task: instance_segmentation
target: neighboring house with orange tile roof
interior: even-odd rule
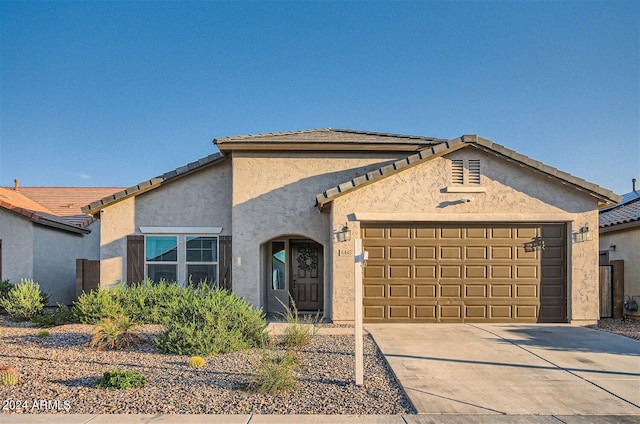
[[[598,320],[598,244],[597,240],[598,208],[618,203],[619,195],[473,134],[450,140],[440,138],[328,128],[219,138],[214,140],[219,152],[87,205],[82,211],[101,219],[100,264],[101,285],[107,287],[123,280],[135,283],[146,278],[176,280],[181,284],[205,278],[225,287],[269,313],[280,313],[291,296],[300,310],[318,311],[338,323],[354,320],[355,239],[361,239],[368,256],[363,278],[364,316],[367,322],[568,322],[587,325]]]
[[[69,304],[76,298],[76,259],[99,259],[100,224],[96,219],[82,213],[81,208],[86,203],[118,191],[121,188],[95,187],[19,187],[17,180],[14,187],[0,187],[0,279],[8,279],[15,284],[24,278],[34,279],[50,297],[49,303],[53,305],[57,303]]]
[[[620,260],[624,261],[623,271],[624,279],[624,297],[628,299],[635,298],[636,302],[640,304],[640,191],[637,186],[637,181],[634,177],[632,184],[632,191],[623,195],[622,200],[616,205],[600,210],[599,214],[600,252],[601,264],[605,265],[612,261]],[[630,316],[640,317],[640,311],[625,311],[623,313]]]

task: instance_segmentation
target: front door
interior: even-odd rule
[[[322,247],[320,244],[313,242],[291,241],[290,245],[291,259],[291,276],[289,288],[290,293],[299,311],[319,311],[323,309],[323,275],[322,268],[323,264]]]

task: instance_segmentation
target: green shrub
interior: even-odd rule
[[[135,371],[114,369],[104,373],[102,378],[97,381],[96,386],[98,388],[106,388],[111,390],[118,389],[136,388],[144,386],[146,383],[146,377],[140,373]]]
[[[147,280],[143,283],[126,286],[119,294],[121,304],[124,310],[124,313],[140,323],[150,324],[151,323],[164,324],[168,323],[171,312],[175,309],[180,298],[185,294],[185,290],[191,290],[180,287],[176,282],[167,283],[164,279],[157,283]]]
[[[36,337],[41,338],[49,337],[50,336],[50,332],[47,330],[40,330],[36,335]]]
[[[82,293],[73,304],[73,312],[77,320],[82,323],[89,324],[95,324],[105,318],[125,313],[124,312],[121,302],[123,288],[119,286],[111,289],[103,289],[93,290],[89,292]]]
[[[297,386],[297,382],[295,378],[295,373],[299,368],[298,362],[295,356],[290,352],[283,355],[273,351],[265,351],[257,367],[257,372],[249,382],[248,389],[254,392],[270,394],[275,394],[288,391],[293,389]]]
[[[205,359],[199,356],[193,356],[187,360],[187,365],[192,368],[202,368],[205,364]]]
[[[21,282],[12,287],[4,298],[0,298],[0,307],[4,308],[11,318],[17,321],[28,321],[42,311],[49,297],[42,292],[39,285],[30,279],[22,279]]]
[[[70,323],[76,322],[76,320],[72,309],[65,305],[58,304],[56,308],[51,310],[44,309],[42,313],[35,316],[30,320],[40,328],[49,328]]]
[[[0,280],[0,299],[5,298],[6,298],[7,295],[9,291],[14,285],[9,282],[11,281],[7,279],[5,280]],[[1,304],[0,305],[0,313],[6,313],[5,309],[3,308]]]
[[[225,290],[201,286],[197,289],[184,288],[183,295],[176,301],[163,334],[154,340],[157,347],[162,353],[172,353],[184,355],[207,355],[232,352],[262,346],[266,340],[266,322],[261,309],[256,309],[237,296]]]
[[[139,325],[123,314],[112,317],[105,318],[96,325],[92,331],[92,336],[87,345],[98,350],[102,350],[106,349],[115,350],[125,349],[131,345],[138,344],[142,340],[136,330]]]
[[[280,313],[281,317],[286,321],[288,325],[285,329],[283,343],[290,348],[298,348],[306,345],[310,343],[312,337],[316,335],[318,330],[317,323],[319,320],[319,312],[314,316],[308,315],[301,319],[294,300],[290,295],[291,308],[288,307],[278,299],[278,300],[286,309],[286,313]]]

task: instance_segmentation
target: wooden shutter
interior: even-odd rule
[[[131,235],[127,237],[127,250],[126,254],[127,268],[127,283],[139,283],[144,281],[144,236],[140,235]]]
[[[222,288],[232,291],[232,274],[231,270],[232,266],[232,236],[219,236],[218,255],[218,270],[219,274],[218,279],[218,285]]]

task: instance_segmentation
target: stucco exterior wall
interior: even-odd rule
[[[33,278],[33,225],[31,221],[12,212],[5,210],[0,210],[0,240],[2,240],[2,274],[0,278],[4,280],[8,279],[13,283],[17,283],[24,278]]]
[[[222,227],[222,235],[231,235],[231,164],[229,160],[167,183],[161,187],[112,205],[101,212],[102,229],[101,236],[101,285],[108,287],[126,279],[126,252],[128,235],[141,234],[140,226],[177,227]]]
[[[34,266],[33,279],[39,283],[43,291],[49,294],[49,305],[55,305],[59,303],[68,305],[76,299],[76,259],[80,258],[87,259],[98,259],[99,255],[98,249],[99,245],[99,222],[93,222],[89,228],[93,231],[89,234],[76,234],[62,231],[38,225],[34,226],[35,242],[33,248]]]
[[[354,216],[349,225],[353,231],[352,238],[359,237],[360,222],[371,221],[491,222],[567,222],[568,256],[568,312],[571,323],[593,322],[598,319],[598,256],[596,199],[492,155],[483,152],[470,146],[439,158],[435,158],[339,197],[334,200],[331,207],[331,221],[334,226]],[[334,242],[332,251],[334,272],[333,277],[334,321],[353,321],[353,256],[348,256],[350,244]],[[446,188],[451,186],[451,159],[481,159],[481,187],[485,187],[485,192],[448,192]],[[588,225],[594,235],[594,241],[572,244],[570,233],[584,225]],[[466,197],[473,198],[472,202],[464,203],[459,200]]]
[[[609,251],[609,260],[624,260],[624,296],[637,296],[635,301],[640,302],[640,225],[636,227],[610,232],[600,234],[600,251]],[[632,313],[625,310],[626,315],[640,317],[640,311]],[[615,250],[611,251],[608,249],[612,245],[616,245]]]
[[[233,290],[253,305],[264,306],[264,286],[261,282],[264,277],[260,266],[260,245],[281,235],[294,235],[314,240],[323,245],[325,253],[331,245],[330,215],[319,213],[315,205],[315,195],[329,188],[402,156],[388,152],[380,154],[368,153],[359,154],[335,152],[310,152],[298,153],[278,152],[260,153],[235,151],[233,155]],[[325,292],[324,311],[326,316],[331,316],[331,268],[330,255],[325,254],[324,271]]]
[[[100,257],[100,283],[102,287],[108,288],[126,279],[126,259],[127,235],[135,233],[135,198],[129,198],[114,204],[101,212]]]

